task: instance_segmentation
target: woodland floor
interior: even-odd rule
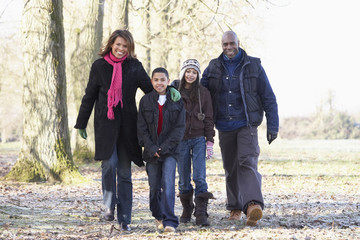
[[[148,207],[148,189],[147,176],[144,168],[133,167],[133,182],[134,194],[131,232],[121,232],[116,222],[106,222],[101,218],[103,209],[101,190],[101,182],[100,165],[96,162],[79,166],[80,172],[88,178],[94,180],[89,183],[80,185],[68,185],[41,183],[23,183],[0,181],[0,239],[171,239],[336,239],[360,239],[360,140],[320,141],[293,141],[277,140],[269,146],[264,142],[260,145],[262,150],[259,162],[259,170],[262,176],[265,205],[264,215],[256,227],[246,227],[244,214],[241,221],[227,221],[229,213],[225,208],[226,198],[224,174],[218,148],[214,160],[207,161],[207,182],[216,199],[209,202],[210,227],[196,227],[194,217],[189,224],[180,224],[176,232],[166,234],[155,230],[155,224]],[[0,179],[8,172],[16,161],[18,148],[0,145]],[[179,216],[182,210],[178,197],[176,200],[175,213]]]

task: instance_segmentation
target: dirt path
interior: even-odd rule
[[[28,183],[0,182],[0,239],[168,239],[303,239],[360,239],[360,179],[359,175],[347,170],[341,174],[318,174],[308,169],[309,174],[293,174],[287,169],[287,164],[293,164],[297,169],[296,163],[275,162],[271,159],[263,159],[260,163],[263,176],[263,193],[266,204],[263,218],[256,227],[247,227],[244,223],[244,216],[240,222],[231,222],[226,219],[228,213],[225,209],[226,195],[225,191],[224,176],[220,159],[208,161],[208,175],[209,191],[213,192],[217,199],[210,201],[209,210],[211,226],[206,228],[197,227],[194,223],[194,218],[190,224],[181,224],[174,234],[165,234],[155,231],[154,221],[148,208],[148,190],[147,177],[143,168],[133,167],[133,178],[134,196],[131,232],[127,233],[119,231],[116,222],[108,223],[101,219],[103,209],[101,193],[100,170],[98,163],[80,167],[82,174],[93,180],[90,184],[73,186],[53,185],[42,183]],[[9,171],[11,166],[16,160],[16,155],[0,155],[0,177]],[[180,202],[177,198],[175,211],[177,215],[181,214]],[[309,168],[306,164],[302,163],[304,169]],[[352,167],[359,167],[359,162]],[[324,166],[329,164],[324,161]]]

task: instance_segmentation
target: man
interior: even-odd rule
[[[231,211],[229,220],[240,220],[242,210],[247,216],[246,225],[255,226],[262,216],[264,204],[261,188],[261,175],[257,169],[259,151],[257,127],[262,123],[264,112],[267,120],[267,139],[269,144],[277,137],[279,126],[278,112],[276,99],[264,70],[259,59],[249,56],[240,47],[237,35],[231,31],[226,31],[222,37],[222,46],[223,52],[217,59],[212,59],[202,75],[201,84],[209,89],[212,99],[215,125],[219,133],[219,141],[226,177],[227,209]]]

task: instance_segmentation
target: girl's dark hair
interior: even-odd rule
[[[195,81],[191,84],[190,93],[190,100],[193,101],[198,101],[198,91],[200,83],[199,74],[200,73],[197,73],[197,77]],[[185,82],[186,84],[185,77],[185,73],[180,81],[179,90],[180,91],[185,88]]]
[[[128,46],[128,58],[136,58],[135,50],[135,46],[133,37],[131,33],[127,30],[115,30],[110,36],[106,43],[106,45],[100,48],[98,55],[102,56],[103,57],[108,54],[111,50],[111,47],[112,45],[115,41],[117,37],[121,37],[122,38],[127,42]]]

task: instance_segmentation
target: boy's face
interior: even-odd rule
[[[157,93],[158,92],[160,95],[164,95],[166,94],[166,90],[167,86],[168,85],[170,80],[167,77],[165,73],[159,72],[157,72],[153,74],[153,76],[151,80],[153,87]]]

